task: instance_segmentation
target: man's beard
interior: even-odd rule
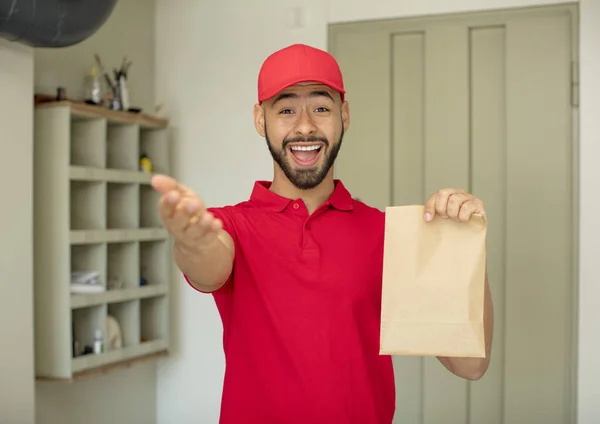
[[[341,148],[342,142],[344,135],[343,122],[342,125],[342,132],[337,143],[332,144],[324,137],[311,136],[306,138],[300,137],[288,138],[284,139],[281,149],[276,149],[269,140],[265,120],[265,137],[268,148],[274,160],[282,170],[290,182],[296,187],[301,190],[307,190],[312,189],[320,185],[326,177],[334,163]],[[317,164],[311,168],[293,169],[288,159],[288,151],[287,146],[291,143],[300,143],[302,142],[321,142],[325,144],[322,148],[325,162],[320,169]]]

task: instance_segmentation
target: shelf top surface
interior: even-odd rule
[[[109,123],[136,124],[144,128],[165,128],[168,124],[168,120],[163,118],[153,116],[141,113],[136,113],[124,111],[117,111],[108,109],[101,106],[95,106],[73,101],[66,100],[64,101],[52,101],[39,103],[34,106],[37,108],[46,108],[69,107],[73,116],[85,119],[96,118],[105,118]]]

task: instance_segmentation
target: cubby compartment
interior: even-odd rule
[[[109,124],[107,130],[107,145],[106,156],[107,168],[131,171],[137,171],[139,168],[139,126],[134,124]]]
[[[129,183],[107,183],[107,229],[131,229],[139,227],[139,220],[140,216],[139,211],[140,204],[139,199],[140,193],[137,184]]]
[[[125,242],[121,243],[109,243],[107,246],[107,285],[109,290],[115,290],[133,288],[138,287],[140,278],[139,273],[139,244],[136,242]]]
[[[150,185],[140,185],[140,207],[139,211],[140,219],[140,227],[145,228],[153,228],[164,227],[158,211],[158,206],[160,198],[160,194],[153,189]]]
[[[99,286],[106,289],[106,283],[107,249],[106,244],[82,244],[80,245],[71,245],[70,260],[70,268],[72,273],[84,274],[97,274],[98,278],[97,282],[95,281],[82,282],[77,285]],[[81,289],[79,292],[83,293],[97,291],[90,288],[90,290]]]
[[[105,346],[106,323],[107,309],[106,305],[95,306],[76,309],[71,310],[72,336],[72,356],[75,357],[88,354],[93,354],[94,340],[98,334]]]
[[[152,285],[167,284],[169,280],[170,263],[171,257],[170,247],[166,240],[158,240],[154,241],[148,241],[140,242],[140,278],[148,285]]]
[[[99,168],[104,168],[106,164],[105,145],[106,147],[106,120],[101,118],[92,119],[74,120],[71,123],[70,164],[72,165]]]
[[[106,183],[94,181],[70,181],[70,224],[71,230],[101,230],[105,228]]]
[[[148,342],[158,340],[162,340],[167,338],[169,322],[168,319],[168,298],[165,296],[160,296],[156,297],[146,298],[140,301],[141,331],[141,342]]]
[[[131,346],[136,345],[140,343],[140,301],[137,300],[108,304],[107,336],[106,345],[108,351]],[[117,325],[112,321],[110,317],[114,318]]]
[[[168,174],[170,169],[170,160],[168,134],[166,127],[161,129],[142,129],[140,132],[140,156],[147,156],[150,160],[152,164],[152,169],[153,173]]]

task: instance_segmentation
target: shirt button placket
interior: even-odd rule
[[[314,235],[311,231],[311,227],[310,218],[304,224],[302,239],[303,237],[303,247],[305,254],[313,255],[317,254],[317,247],[316,243],[314,239]]]

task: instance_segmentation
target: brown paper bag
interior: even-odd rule
[[[468,357],[486,357],[483,319],[486,263],[486,219],[481,215],[473,216],[469,222],[460,222],[436,216],[432,222],[424,222],[424,206],[387,207],[386,211],[380,349],[381,354],[417,356]]]

